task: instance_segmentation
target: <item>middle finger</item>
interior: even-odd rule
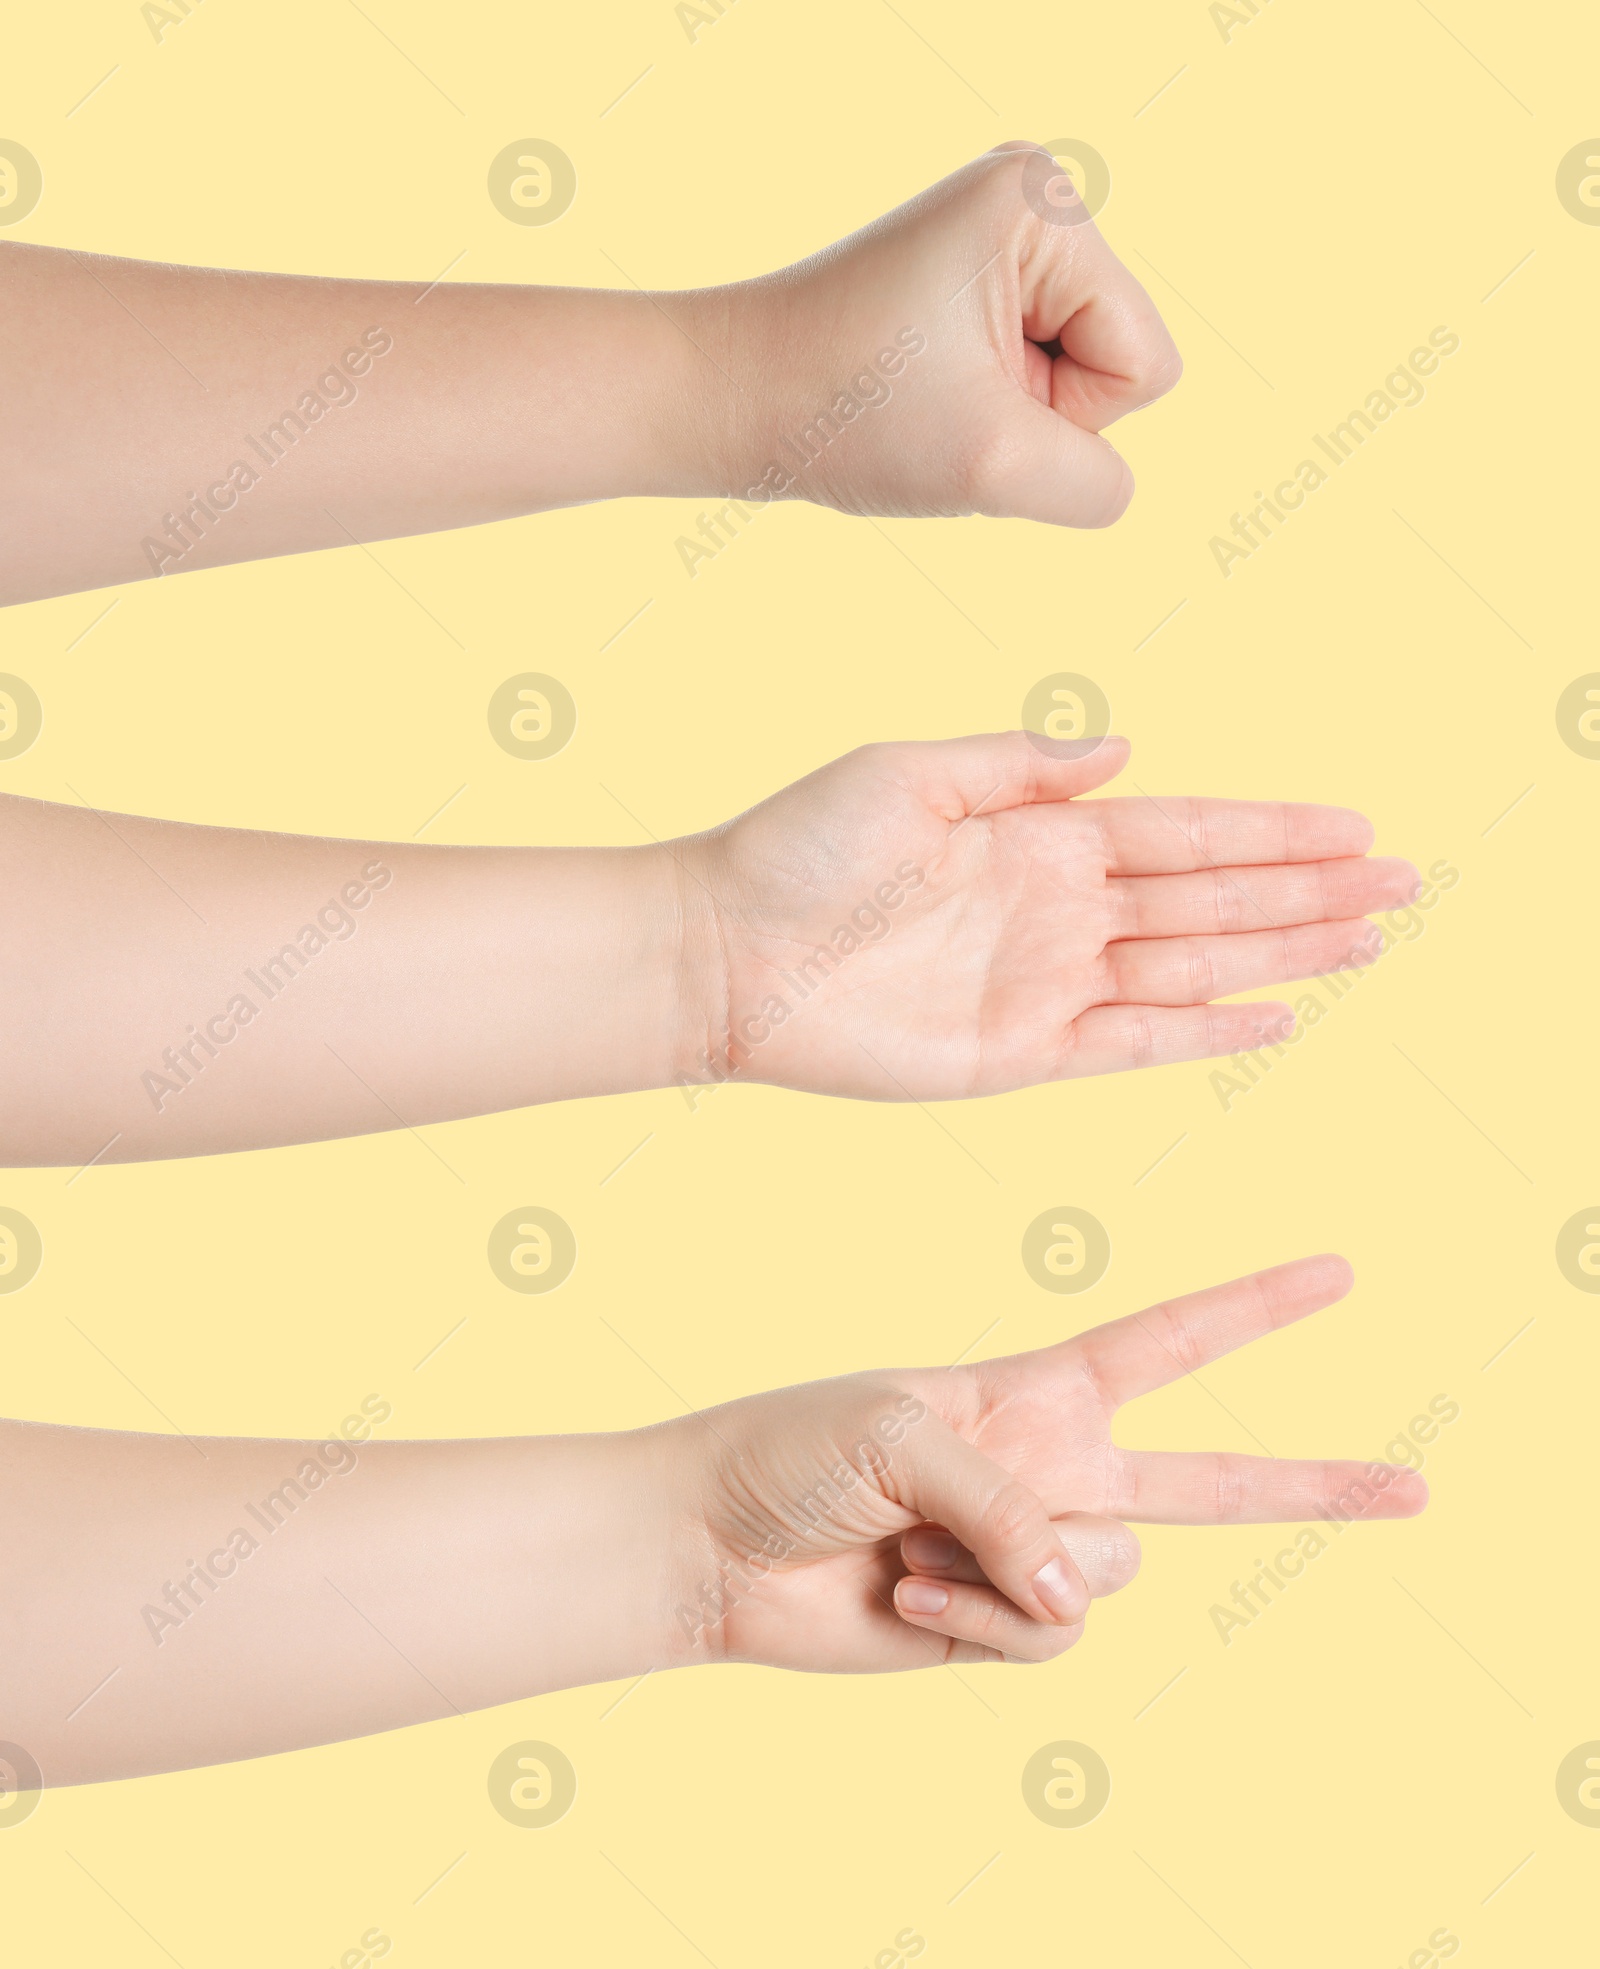
[[[1055,1517],[1052,1522],[1092,1596],[1102,1597],[1120,1590],[1137,1572],[1141,1558],[1138,1537],[1122,1522],[1090,1513],[1074,1512]],[[988,1584],[987,1577],[973,1554],[942,1526],[927,1523],[909,1529],[901,1538],[901,1559],[910,1572],[933,1578]]]
[[[1421,881],[1412,863],[1399,858],[1345,858],[1321,862],[1273,867],[1226,867],[1185,874],[1108,878],[1107,891],[1112,903],[1113,939],[1229,934],[1351,919],[1404,904],[1417,894]]]

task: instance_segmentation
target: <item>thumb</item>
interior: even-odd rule
[[[987,817],[1012,808],[1044,802],[1062,802],[1092,791],[1120,774],[1131,752],[1127,739],[1115,735],[1095,736],[1077,740],[1048,740],[1033,731],[1014,731],[909,743],[895,749],[905,754],[924,798],[948,820],[958,823],[979,815]]]
[[[1124,459],[1104,437],[1080,427],[1061,412],[1019,392],[1010,398],[1004,411],[1004,431],[978,489],[978,509],[992,517],[1017,518],[1077,528],[1097,528],[1113,524],[1127,508],[1134,491],[1134,478]]]
[[[879,1480],[886,1494],[924,1519],[945,1526],[972,1553],[987,1579],[1028,1616],[1054,1626],[1082,1621],[1091,1600],[1083,1576],[1066,1549],[1048,1511],[1034,1492],[984,1455],[931,1412],[903,1437]]]

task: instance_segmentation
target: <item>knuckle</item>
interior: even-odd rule
[[[1153,1024],[1148,1012],[1137,1008],[1130,1015],[1127,1034],[1127,1047],[1130,1058],[1135,1068],[1144,1068],[1154,1063],[1156,1051],[1156,1042]]]
[[[1220,931],[1231,934],[1243,927],[1245,900],[1240,890],[1217,873],[1212,877],[1215,915]]]
[[[968,1637],[977,1643],[1003,1651],[1007,1644],[1015,1646],[1014,1624],[1002,1607],[993,1599],[983,1598],[976,1603],[969,1618],[962,1623],[968,1629]]]
[[[1145,912],[1137,886],[1131,888],[1120,878],[1107,875],[1100,893],[1101,918],[1097,928],[1108,944],[1144,935]],[[1111,853],[1109,846],[1105,851],[1105,859],[1109,864]]]
[[[958,499],[968,510],[1003,517],[1009,509],[1011,491],[1023,463],[1026,447],[1016,433],[995,422],[968,440],[956,475]]]
[[[1239,1521],[1243,1515],[1247,1494],[1245,1466],[1237,1457],[1223,1452],[1216,1457],[1214,1473],[1214,1505],[1217,1522],[1230,1523]]]
[[[1186,1375],[1206,1364],[1207,1357],[1203,1343],[1195,1329],[1167,1304],[1159,1309],[1162,1344]]]
[[[990,207],[992,215],[999,220],[1014,217],[1018,203],[1018,175],[1028,154],[1042,151],[1044,147],[1030,139],[1011,139],[992,148],[973,160],[967,168],[969,186],[973,196]]]
[[[1211,949],[1204,940],[1194,939],[1188,946],[1186,953],[1187,988],[1192,1002],[1203,1003],[1217,996],[1217,968]]]
[[[1112,1390],[1113,1384],[1108,1371],[1112,1365],[1102,1345],[1093,1344],[1095,1335],[1091,1332],[1080,1340],[1073,1363],[1078,1371],[1090,1399],[1109,1414],[1119,1405],[1113,1398]]]
[[[1182,803],[1180,829],[1202,863],[1214,866],[1216,859],[1212,852],[1212,827],[1206,802],[1192,798]]]

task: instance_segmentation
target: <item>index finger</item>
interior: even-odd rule
[[[1283,865],[1364,856],[1374,844],[1373,823],[1356,810],[1313,804],[1146,796],[1080,802],[1074,812],[1091,815],[1100,827],[1110,874],[1133,875],[1192,872],[1211,867]]]
[[[1429,1490],[1420,1475],[1408,1467],[1341,1460],[1294,1460],[1211,1452],[1146,1452],[1120,1452],[1112,1469],[1104,1509],[1121,1519],[1164,1524],[1227,1524],[1323,1520],[1342,1526],[1359,1520],[1409,1518],[1425,1508]]]
[[[1353,1283],[1353,1271],[1341,1256],[1326,1254],[1297,1261],[1155,1306],[1094,1329],[1062,1344],[1062,1354],[1077,1353],[1095,1387],[1112,1408],[1178,1379],[1197,1368],[1345,1297]]]

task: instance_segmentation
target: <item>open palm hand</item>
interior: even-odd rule
[[[1126,763],[1127,743],[1111,737],[1070,758],[1017,732],[944,741],[867,746],[823,768],[712,833],[682,845],[690,907],[715,920],[699,941],[719,953],[720,975],[709,988],[703,1072],[858,1098],[947,1099],[990,1094],[1041,1082],[1253,1049],[1290,1026],[1289,1008],[1275,1001],[1220,1005],[1228,995],[1370,962],[1377,947],[1366,913],[1399,905],[1416,893],[1417,873],[1407,861],[1366,857],[1373,829],[1360,814],[1333,807],[1181,798],[1082,799]]]

